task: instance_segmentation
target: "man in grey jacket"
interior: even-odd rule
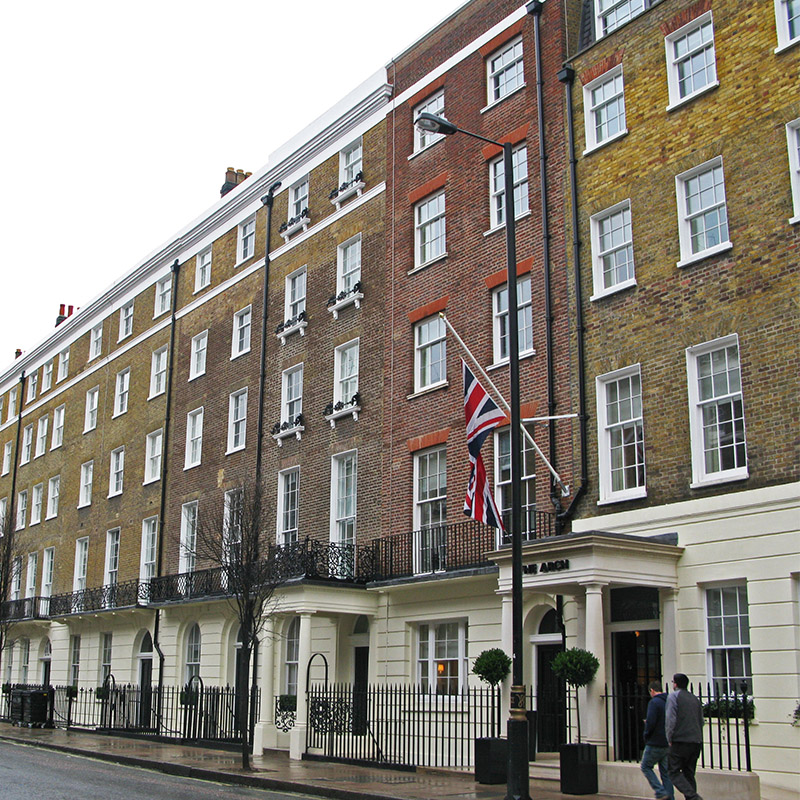
[[[686,800],[703,800],[698,794],[695,776],[696,764],[702,748],[702,735],[703,717],[702,704],[688,689],[689,679],[684,673],[676,673],[673,677],[673,692],[667,695],[665,729],[670,748],[669,753],[669,776],[674,786],[685,796]]]

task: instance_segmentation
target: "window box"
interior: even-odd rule
[[[330,422],[332,428],[336,427],[336,420],[351,414],[354,420],[358,420],[358,415],[361,410],[360,394],[357,391],[348,402],[340,401],[335,403],[331,402],[325,408],[323,412],[324,418]]]
[[[283,439],[287,438],[294,435],[298,441],[301,439],[301,433],[305,430],[303,413],[296,416],[292,421],[287,420],[283,422],[276,423],[273,427],[271,432],[273,439],[277,441],[278,446],[282,446]]]
[[[302,311],[296,316],[286,320],[276,327],[276,334],[279,339],[284,346],[287,339],[292,333],[299,332],[302,337],[308,323],[307,320],[306,312]]]
[[[279,232],[286,243],[292,235],[301,229],[305,232],[311,222],[309,208],[304,208],[299,215],[293,217],[281,224]]]
[[[339,210],[343,202],[355,195],[360,197],[365,184],[363,177],[363,172],[358,172],[350,182],[343,182],[340,186],[332,190],[329,196],[331,203]]]
[[[351,304],[355,304],[355,308],[360,308],[360,302],[364,297],[361,281],[357,281],[349,291],[341,291],[336,295],[332,295],[328,300],[327,305],[328,309],[333,315],[334,319],[338,319],[339,312],[344,308]]]

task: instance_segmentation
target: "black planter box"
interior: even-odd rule
[[[561,744],[560,749],[560,791],[565,794],[581,795],[588,794],[596,794],[598,790],[597,747],[592,744]]]
[[[507,780],[508,745],[508,740],[499,738],[476,738],[475,743],[475,781],[482,784],[504,784]]]

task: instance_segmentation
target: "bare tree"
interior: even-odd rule
[[[219,569],[221,582],[240,625],[241,653],[238,660],[237,689],[237,719],[242,738],[242,768],[247,770],[251,769],[249,732],[249,719],[251,695],[248,684],[252,655],[269,616],[274,612],[276,588],[283,582],[285,574],[278,549],[263,546],[267,529],[260,487],[253,483],[240,485],[226,492],[222,502],[198,515],[194,556]]]
[[[7,503],[4,512],[0,517],[0,653],[3,657],[4,664],[7,656],[6,650],[13,641],[11,637],[11,631],[18,616],[17,603],[11,601],[12,590],[19,582],[21,577],[19,573],[21,565],[18,559],[17,543],[12,524],[12,516],[13,512],[11,503]]]

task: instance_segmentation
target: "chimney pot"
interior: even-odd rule
[[[22,354],[22,350],[18,348],[15,351],[15,359],[19,358]]]

